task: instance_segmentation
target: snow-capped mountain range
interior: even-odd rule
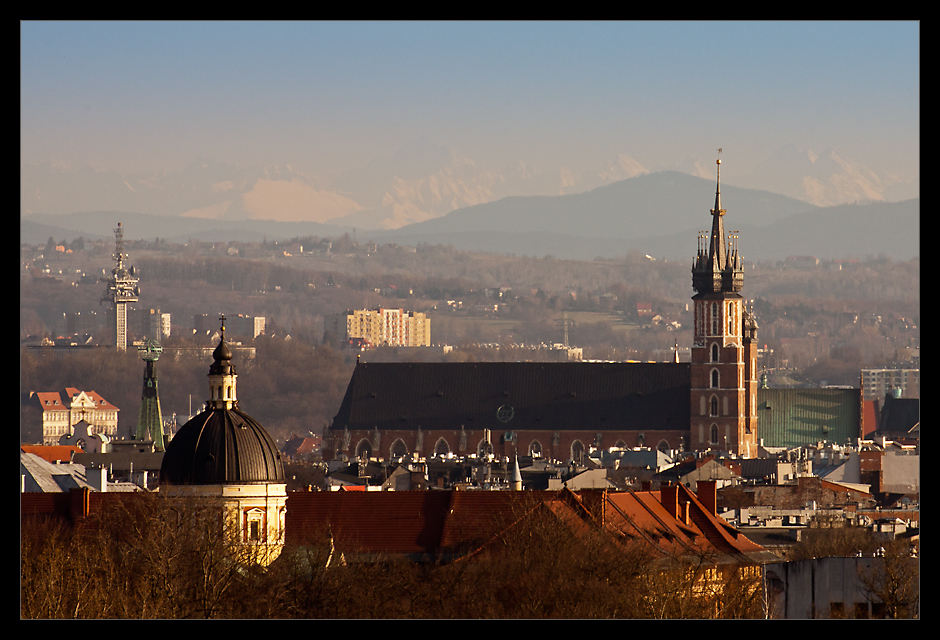
[[[509,196],[545,196],[574,194],[651,172],[649,168],[624,153],[590,168],[577,170],[571,168],[537,169],[518,162],[499,169],[485,168],[451,148],[419,138],[391,156],[375,158],[364,167],[342,173],[328,184],[289,167],[239,167],[219,161],[198,159],[180,171],[162,174],[134,175],[83,168],[70,171],[47,163],[21,166],[21,216],[37,213],[66,214],[83,211],[119,211],[220,220],[265,220],[324,223],[364,229],[394,229],[440,217],[458,209],[493,202]],[[858,202],[897,201],[919,197],[919,180],[880,174],[845,158],[833,149],[818,153],[786,146],[744,175],[723,174],[722,183],[780,194],[821,207]],[[714,163],[689,160],[672,167],[656,167],[651,170],[671,169],[703,178],[714,178]]]

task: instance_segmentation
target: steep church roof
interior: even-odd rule
[[[690,367],[688,363],[575,363],[490,362],[482,363],[357,363],[341,406],[331,425],[331,430],[377,429],[381,430],[440,429],[490,429],[495,432],[516,430],[559,431],[581,430],[593,432],[617,430],[687,430],[690,411]]]

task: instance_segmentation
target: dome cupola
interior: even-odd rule
[[[273,439],[263,426],[239,408],[236,393],[236,376],[231,350],[224,341],[224,316],[219,344],[213,353],[214,361],[209,370],[210,397],[204,411],[195,416],[180,429],[167,448],[161,469],[161,484],[190,485],[285,483],[284,472],[280,454]]]

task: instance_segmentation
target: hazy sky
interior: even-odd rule
[[[356,22],[22,22],[21,27],[21,161],[46,161],[130,172],[179,170],[199,156],[244,165],[289,165],[312,176],[328,178],[346,168],[363,166],[376,155],[388,155],[420,136],[454,148],[482,165],[498,169],[514,159],[539,167],[601,163],[623,152],[654,171],[690,158],[711,160],[718,146],[742,162],[756,163],[787,143],[819,152],[831,147],[876,170],[914,175],[919,173],[919,23],[913,22]]]

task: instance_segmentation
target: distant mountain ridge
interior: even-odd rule
[[[673,172],[644,174],[578,194],[554,196],[515,196],[456,210],[444,216],[392,230],[365,230],[338,224],[240,219],[227,220],[104,212],[63,215],[36,214],[22,219],[21,236],[23,243],[44,243],[50,235],[58,239],[110,237],[117,222],[122,221],[127,239],[161,237],[173,242],[186,242],[190,238],[206,241],[240,241],[283,240],[305,236],[337,237],[345,233],[358,234],[359,241],[448,244],[462,250],[577,259],[612,258],[634,251],[672,260],[692,259],[698,231],[707,229],[711,221],[709,211],[714,205],[715,181]],[[899,203],[880,202],[822,208],[769,192],[722,185],[722,207],[727,210],[726,229],[740,231],[742,256],[747,260],[781,259],[791,255],[815,255],[822,258],[860,257],[882,253],[901,260],[919,255],[919,198]]]
[[[601,238],[625,238],[646,237],[686,228],[707,228],[710,224],[709,210],[714,206],[716,182],[672,171],[641,175],[582,193],[559,196],[514,197],[460,209],[438,218],[398,229],[396,233],[401,235],[456,233],[489,231],[522,233],[539,232]],[[813,205],[777,194],[722,185],[723,207],[729,210],[728,224],[741,223],[762,226],[789,215],[815,209]]]
[[[395,229],[432,220],[461,209],[491,203],[513,196],[554,196],[579,194],[634,178],[681,169],[682,173],[708,179],[714,177],[714,163],[690,158],[676,165],[651,169],[623,153],[587,165],[534,167],[517,160],[503,167],[484,167],[445,145],[418,138],[391,155],[373,158],[365,167],[346,170],[328,182],[306,174],[289,165],[252,167],[199,158],[177,171],[149,174],[129,174],[83,167],[73,170],[47,163],[21,165],[21,217],[39,213],[52,214],[107,210],[225,220],[272,220],[284,222],[308,222],[364,229]],[[727,184],[772,192],[822,207],[861,201],[899,201],[920,196],[918,179],[878,174],[830,149],[819,154],[786,146],[755,166],[740,166],[726,176]]]

